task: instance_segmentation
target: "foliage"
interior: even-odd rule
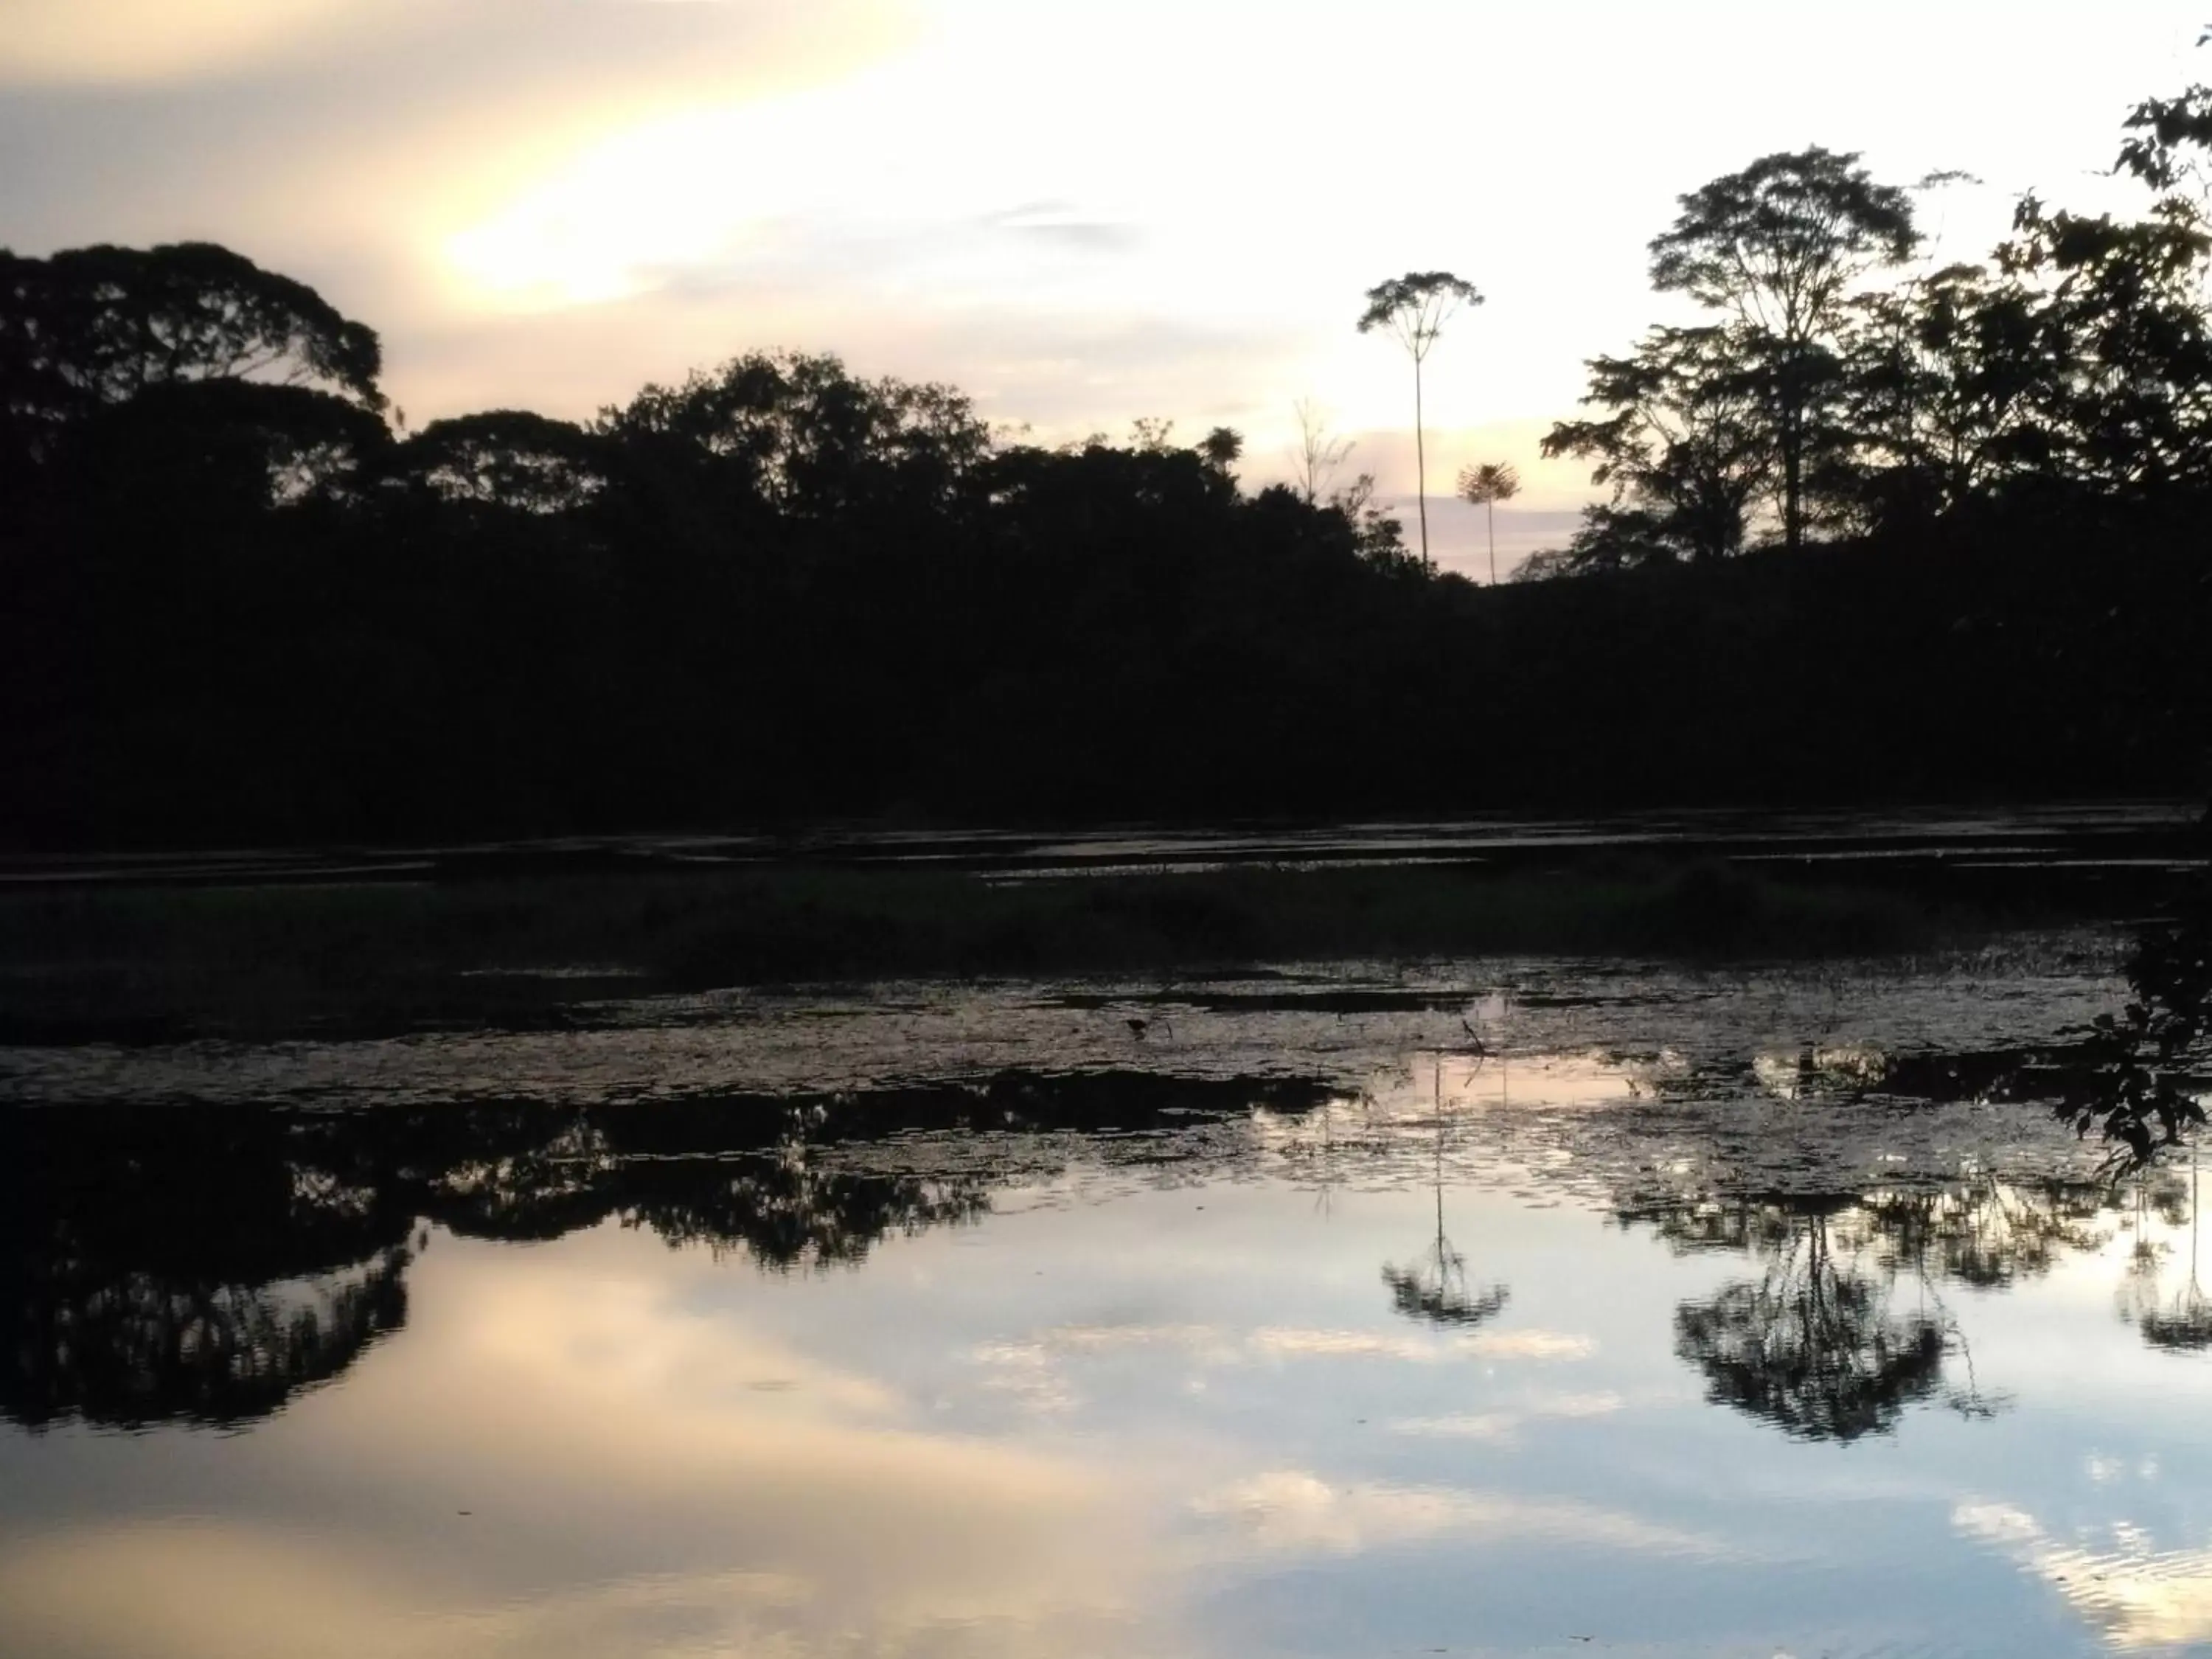
[[[327,391],[371,408],[379,407],[380,346],[374,331],[344,318],[305,283],[264,270],[241,256],[211,243],[185,243],[139,250],[103,246],[64,251],[44,260],[0,253],[0,370],[7,375],[9,400],[80,413],[85,404],[117,404],[163,382],[204,380],[272,380]]]
[[[1823,422],[1838,380],[1836,340],[1854,284],[1876,267],[1903,263],[1918,244],[1910,197],[1902,189],[1875,183],[1851,155],[1815,147],[1801,152],[1771,155],[1682,197],[1676,222],[1650,243],[1652,285],[1661,292],[1679,291],[1730,319],[1713,337],[1730,349],[1723,377],[1752,390],[1778,469],[1784,538],[1793,549],[1802,544],[1807,526],[1806,473],[1819,465],[1830,441]]]
[[[1765,388],[1756,367],[1747,360],[1746,338],[1741,328],[1654,329],[1632,357],[1590,360],[1591,385],[1584,400],[1610,411],[1604,418],[1559,422],[1542,441],[1546,457],[1574,456],[1594,460],[1593,481],[1613,489],[1612,511],[1588,523],[1608,531],[1628,523],[1622,514],[1633,514],[1638,539],[1671,556],[1718,559],[1741,550],[1752,501],[1768,483],[1774,446],[1765,420]],[[1612,558],[1609,568],[1645,560]]]
[[[1683,198],[1676,224],[1652,242],[1654,287],[1685,294],[1720,317],[1702,329],[1656,328],[1630,356],[1591,359],[1588,402],[1602,412],[1555,426],[1545,453],[1589,459],[1613,498],[1569,547],[1538,563],[1534,574],[1582,574],[1681,557],[1733,556],[1771,528],[1793,550],[1815,533],[1907,538],[1990,514],[2159,498],[2212,483],[2212,329],[2204,302],[2212,257],[2204,199],[2179,187],[2201,180],[2209,94],[2201,88],[2136,108],[2117,167],[2164,192],[2138,220],[2053,210],[2033,192],[2018,203],[2012,233],[1988,259],[1889,276],[1918,246],[1910,192],[1875,182],[1850,155],[1817,149],[1765,157]]]
[[[527,411],[495,410],[434,422],[401,446],[389,469],[389,479],[404,488],[425,493],[439,503],[466,503],[511,512],[552,515],[577,511],[606,486],[613,452],[602,435],[575,425]]]
[[[2142,928],[2130,951],[2126,971],[2132,995],[2118,1012],[2099,1016],[2093,1024],[2087,1047],[2092,1066],[2068,1092],[2058,1110],[2083,1135],[2094,1127],[2119,1147],[2124,1162],[2148,1163],[2161,1148],[2181,1145],[2189,1132],[2208,1121],[2201,1075],[2212,1057],[2212,877],[2206,877],[2178,917]]]

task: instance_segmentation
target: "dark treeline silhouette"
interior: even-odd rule
[[[2142,219],[2086,218],[2027,200],[1993,263],[1899,276],[1918,246],[1912,197],[1823,149],[1765,158],[1694,193],[1654,246],[1654,280],[1708,313],[1593,366],[1592,417],[1561,425],[1549,447],[1592,458],[1616,492],[1569,549],[1534,566],[1593,575],[1488,590],[1426,570],[1373,507],[1235,483],[1236,434],[1177,447],[1162,425],[1052,450],[1000,437],[947,387],[860,377],[829,356],[754,352],[575,423],[501,410],[407,428],[380,392],[378,338],[310,289],[207,244],[0,257],[0,759],[10,783],[1,834],[26,845],[410,838],[771,822],[883,812],[1030,819],[1706,800],[1764,801],[2172,790],[2198,754],[2211,670],[2196,644],[2212,605],[2203,526],[2212,502],[2212,347],[2203,306],[2208,237],[2184,173],[2205,149],[2204,90],[2139,110],[2122,161],[2154,194]]]
[[[734,1252],[778,1273],[858,1265],[886,1237],[980,1218],[1001,1186],[1058,1166],[1015,1156],[935,1171],[867,1154],[888,1138],[922,1131],[989,1132],[1030,1139],[1067,1131],[1159,1131],[1255,1111],[1305,1112],[1329,1097],[1325,1086],[1293,1081],[1182,1080],[1114,1073],[904,1088],[823,1097],[706,1098],[602,1109],[464,1103],[343,1111],[185,1104],[80,1105],[0,1112],[0,1417],[35,1428],[57,1422],[240,1424],[269,1415],[301,1389],[334,1377],[407,1318],[406,1275],[432,1222],[462,1237],[547,1240],[613,1218],[683,1245]]]

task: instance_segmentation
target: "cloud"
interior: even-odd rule
[[[1535,459],[1543,422],[1573,406],[1589,353],[1619,349],[1655,315],[1644,246],[1700,177],[1813,135],[1856,148],[1893,177],[1950,163],[1988,174],[1994,237],[2011,190],[2064,179],[2110,150],[2112,114],[2193,39],[2167,19],[2124,16],[2055,60],[2033,31],[1992,29],[1979,7],[1910,14],[1924,50],[1899,60],[1883,27],[1838,35],[1807,15],[1747,36],[1717,11],[1474,8],[1379,0],[1371,29],[1418,34],[1427,49],[1396,79],[1346,74],[1342,40],[1244,1],[1075,8],[994,0],[0,0],[0,213],[18,250],[204,236],[299,276],[386,334],[391,392],[420,417],[531,403],[569,416],[754,345],[837,349],[866,369],[949,381],[1053,440],[1151,415],[1244,430],[1257,483],[1301,394],[1336,403],[1387,496],[1410,494],[1410,387],[1402,354],[1352,329],[1361,291],[1390,271],[1448,265],[1478,281],[1491,303],[1455,323],[1428,379],[1431,485],[1444,490],[1460,460],[1514,459],[1529,483],[1519,508],[1567,513],[1589,494],[1586,470]],[[1470,198],[1466,158],[1509,154],[1556,110],[1563,85],[1592,108],[1632,100],[1656,60],[1675,70],[1682,118],[1628,155],[1596,124],[1563,130],[1545,167],[1488,167]],[[1444,563],[1487,570],[1487,552],[1431,504],[1433,544]],[[1392,131],[1394,163],[1316,136],[1318,110],[1345,131]],[[1476,59],[1535,66],[1468,103],[1463,65]],[[1833,60],[1821,83],[1756,70],[1812,49]],[[1501,566],[1527,550],[1558,538],[1501,514]],[[1963,91],[1947,67],[1965,52],[1988,70]],[[1875,121],[1858,91],[1872,76],[1893,90]],[[1953,222],[1960,253],[1987,237]],[[1607,51],[1583,51],[1601,12]]]
[[[167,79],[250,64],[307,43],[375,9],[356,0],[0,0],[0,82],[130,82]]]
[[[987,216],[981,222],[993,229],[1067,244],[1082,250],[1101,252],[1118,252],[1134,247],[1140,239],[1135,227],[1124,221],[1085,216],[1075,204],[1060,201],[1042,201]]]

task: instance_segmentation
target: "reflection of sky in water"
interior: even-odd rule
[[[412,1191],[495,1218],[518,1183],[548,1217],[500,1243],[433,1225],[425,1248],[388,1247],[404,1274],[404,1320],[237,1431],[0,1427],[0,1654],[104,1659],[579,1659],[605,1655],[1241,1656],[1257,1653],[2062,1654],[2212,1645],[2212,1428],[2197,1417],[2212,1357],[2188,1344],[2203,1296],[2185,1176],[2112,1196],[2040,1179],[2068,1143],[2031,1133],[2003,1179],[1961,1149],[1995,1112],[1886,1100],[1878,1087],[1939,998],[1674,983],[1657,1021],[1633,1006],[1590,1046],[1531,1047],[1545,1021],[1600,1027],[1589,987],[1554,986],[1561,1003],[1298,1015],[1248,1009],[1230,1054],[1296,1030],[1364,1083],[1217,1120],[785,1144],[714,1167],[786,1170],[747,1201],[805,1206],[847,1179],[993,1177],[987,1214],[955,1203],[862,1245],[860,1265],[764,1272],[742,1249],[672,1248],[656,1213],[592,1197],[624,1168],[615,1115],[556,1124],[536,1146],[454,1142]],[[345,1219],[374,1212],[377,1181],[310,1137],[272,1202]],[[328,1302],[362,1274],[334,1269],[264,1291],[268,1319]],[[999,1004],[1044,1027],[1091,1031],[1123,1012],[1036,998]],[[1191,996],[1174,1013],[1186,1057],[1224,1012]],[[1511,1055],[1451,1044],[1463,1009]],[[1426,1034],[1377,1064],[1389,1035]]]
[[[1908,1635],[1937,1652],[2050,1652],[2212,1641],[2212,1432],[2187,1414],[2202,1360],[2150,1351],[2113,1316],[2137,1237],[2127,1214],[2029,1285],[2001,1294],[1943,1287],[1979,1375],[2012,1405],[1982,1419],[1920,1403],[1887,1436],[1808,1444],[1705,1400],[1700,1380],[1670,1352],[1669,1311],[1747,1271],[1746,1254],[1670,1249],[1576,1206],[1535,1211],[1494,1192],[1449,1188],[1443,1205],[1459,1247],[1514,1290],[1510,1308],[1470,1331],[1397,1316],[1376,1267],[1425,1240],[1434,1195],[1418,1188],[1340,1193],[1324,1215],[1303,1187],[1254,1180],[1151,1188],[1073,1206],[1017,1190],[984,1224],[887,1242],[860,1270],[780,1278],[613,1225],[526,1249],[435,1236],[413,1270],[410,1324],[346,1375],[245,1434],[49,1432],[0,1438],[0,1649],[10,1653],[216,1656],[777,1652],[1133,1653],[1459,1650],[1538,1652],[1587,1637],[1645,1652],[1858,1650]],[[2186,1247],[2171,1224],[2145,1217],[2157,1245]]]

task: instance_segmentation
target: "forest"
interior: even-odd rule
[[[1986,260],[1934,267],[1919,222],[1943,174],[1902,187],[1826,149],[1769,155],[1688,193],[1650,245],[1654,293],[1697,315],[1589,362],[1585,408],[1545,439],[1607,491],[1573,538],[1495,587],[1434,571],[1359,483],[1242,488],[1237,433],[1178,445],[1165,422],[1049,448],[996,429],[954,388],[865,377],[824,353],[754,349],[576,422],[501,409],[409,427],[381,390],[379,337],[307,286],[206,242],[0,257],[0,767],[10,781],[0,840],[22,848],[362,841],[787,824],[828,818],[1031,822],[1707,803],[1749,805],[2188,793],[2201,789],[2212,675],[2199,643],[2212,617],[2212,88],[2197,87],[2130,113],[2112,167],[2140,191],[2135,214],[2080,214],[2028,195]]]

